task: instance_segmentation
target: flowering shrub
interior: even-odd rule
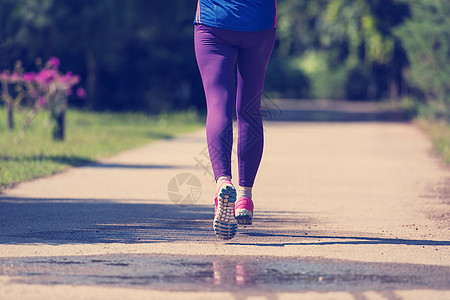
[[[65,125],[59,123],[64,122],[64,116],[62,120],[58,120],[64,113],[67,107],[67,96],[72,95],[74,86],[80,82],[80,77],[70,71],[65,74],[59,72],[60,59],[53,57],[46,62],[44,68],[37,73],[31,72],[24,73],[20,62],[16,63],[15,71],[12,74],[7,71],[0,73],[0,81],[2,84],[2,99],[8,108],[8,119],[12,118],[12,109],[19,106],[23,99],[27,100],[26,105],[32,108],[22,127],[22,133],[26,130],[39,111],[46,109],[51,111],[53,119],[57,122],[56,126]],[[80,87],[76,90],[76,95],[82,99],[87,95],[84,89]],[[16,97],[14,98],[10,96],[9,86],[14,86]],[[63,139],[63,137],[57,137],[54,133],[54,137],[58,139]],[[10,119],[7,123],[12,123]],[[7,127],[12,128],[12,126]]]

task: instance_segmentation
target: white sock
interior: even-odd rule
[[[250,189],[246,189],[240,188],[238,191],[238,199],[241,198],[245,198],[243,197],[250,198],[251,200],[252,196],[252,190]]]
[[[217,189],[220,188],[220,187],[224,181],[231,181],[231,177],[227,176],[222,176],[218,178],[217,181]]]

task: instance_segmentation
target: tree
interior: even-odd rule
[[[406,51],[410,65],[407,75],[408,81],[423,92],[427,100],[439,103],[443,110],[447,111],[447,118],[450,118],[450,23],[450,2],[446,0],[416,0],[418,1],[408,2],[411,9],[412,14],[411,18],[404,23],[396,30],[396,34],[401,41]]]
[[[162,110],[183,109],[193,105],[199,107],[205,106],[201,82],[195,62],[192,38],[195,3],[183,0],[174,0],[169,4],[164,0],[132,0],[128,1],[116,0],[104,0],[100,1],[82,0],[59,1],[53,0],[0,0],[0,25],[6,24],[0,27],[0,70],[10,69],[16,59],[21,59],[26,69],[34,68],[34,61],[38,56],[45,60],[55,55],[65,62],[64,67],[78,73],[85,80],[82,84],[87,87],[87,101],[81,105],[92,110],[106,109],[115,110],[139,110],[156,113]]]
[[[401,92],[401,70],[404,64],[401,50],[398,40],[392,33],[392,27],[402,22],[408,12],[407,6],[395,0],[372,1],[362,0],[320,0],[315,1],[297,0],[279,2],[279,20],[278,35],[280,42],[278,54],[283,56],[282,60],[293,60],[295,65],[306,73],[311,80],[312,93],[317,97],[367,99],[365,98],[377,99],[389,95],[393,98],[397,98]]]

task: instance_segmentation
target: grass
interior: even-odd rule
[[[450,126],[449,122],[450,118],[450,112],[443,103],[424,103],[411,98],[404,98],[398,102],[386,101],[381,103],[382,107],[390,109],[397,109],[406,113],[414,119],[413,122],[425,131],[432,142],[433,146],[437,153],[443,160],[446,165],[450,167]]]
[[[426,103],[419,103],[416,101],[410,100],[408,101],[413,104],[410,105],[416,113],[416,122],[426,133],[430,138],[436,151],[442,158],[445,163],[450,167],[450,113],[449,106],[443,101],[438,101]]]
[[[92,162],[100,158],[110,156],[121,151],[142,145],[160,139],[165,139],[200,128],[202,124],[196,112],[163,114],[155,116],[133,113],[118,114],[110,113],[94,113],[69,110],[66,117],[66,139],[63,143],[51,139],[51,126],[48,114],[42,113],[33,121],[32,125],[25,134],[20,142],[16,140],[25,114],[18,111],[15,115],[17,129],[11,132],[6,129],[6,111],[0,107],[0,190],[11,187],[17,183],[57,173],[73,166],[77,166]]]
[[[433,144],[435,149],[442,158],[447,165],[450,165],[450,124],[442,120],[436,120],[425,118],[417,118],[416,122],[427,134],[430,138]]]

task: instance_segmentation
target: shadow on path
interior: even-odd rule
[[[5,161],[14,161],[26,163],[32,162],[43,161],[50,161],[55,163],[62,164],[75,167],[78,166],[86,166],[92,168],[103,168],[138,169],[168,169],[187,168],[187,166],[171,165],[143,164],[130,164],[112,163],[108,163],[98,162],[89,158],[85,157],[68,155],[34,155],[15,157],[17,156],[10,156],[0,155],[0,162]]]
[[[246,299],[250,296],[267,299],[278,299],[276,292],[290,292],[313,291],[323,292],[340,291],[351,292],[358,299],[366,299],[362,293],[366,291],[377,291],[386,299],[398,300],[393,289],[409,290],[423,288],[421,289],[447,290],[449,267],[388,263],[370,263],[314,258],[293,259],[295,258],[201,256],[169,255],[165,256],[143,255],[98,255],[94,256],[19,258],[0,259],[0,276],[8,276],[13,282],[21,284],[103,286],[107,286],[185,291],[229,291],[235,299]]]
[[[191,166],[167,165],[143,164],[129,164],[109,163],[96,162],[91,164],[86,165],[86,167],[93,168],[99,168],[118,169],[179,169],[194,168]]]
[[[80,243],[140,243],[178,241],[204,241],[216,238],[211,233],[211,224],[213,208],[208,206],[196,205],[181,207],[171,203],[165,204],[140,204],[138,200],[130,200],[134,203],[117,203],[109,200],[67,199],[39,199],[4,197],[0,197],[0,244],[42,243],[53,244]]]
[[[32,162],[43,161],[50,161],[55,163],[68,165],[71,166],[78,166],[87,164],[94,163],[94,160],[86,157],[77,156],[69,155],[45,155],[24,155],[19,157],[17,156],[0,155],[0,162],[5,161],[5,162],[10,161],[14,161],[26,163]]]
[[[373,102],[356,102],[332,100],[307,100],[285,99],[272,100],[267,98],[263,100],[261,109],[263,117],[266,121],[287,121],[310,122],[407,122],[411,120],[412,116],[411,112],[388,108],[383,108],[379,103]]]
[[[288,234],[253,232],[246,232],[241,234],[253,237],[264,237],[269,239],[273,237],[276,238],[280,238],[284,240],[301,239],[303,242],[293,242],[271,243],[266,244],[264,243],[235,243],[231,242],[227,244],[241,245],[262,246],[276,246],[280,247],[296,245],[319,245],[317,246],[324,245],[402,245],[425,246],[450,246],[450,241],[419,240],[392,238],[379,238],[355,236],[338,236],[316,235],[292,235]],[[315,241],[308,241],[313,240]]]
[[[215,242],[219,241],[212,232],[211,223],[213,216],[213,206],[205,205],[177,206],[169,202],[165,204],[155,203],[138,203],[144,201],[134,199],[124,200],[120,203],[105,199],[41,199],[10,197],[0,197],[0,244],[44,243],[49,244],[132,243],[173,242],[184,241]],[[226,244],[233,245],[282,247],[290,245],[403,245],[426,246],[450,246],[450,241],[419,240],[395,238],[368,237],[361,233],[350,233],[346,236],[334,236],[324,232],[305,230],[305,225],[317,222],[308,214],[298,213],[288,217],[283,212],[261,213],[252,227],[241,228],[235,240],[231,240]],[[298,229],[292,229],[294,223]]]

